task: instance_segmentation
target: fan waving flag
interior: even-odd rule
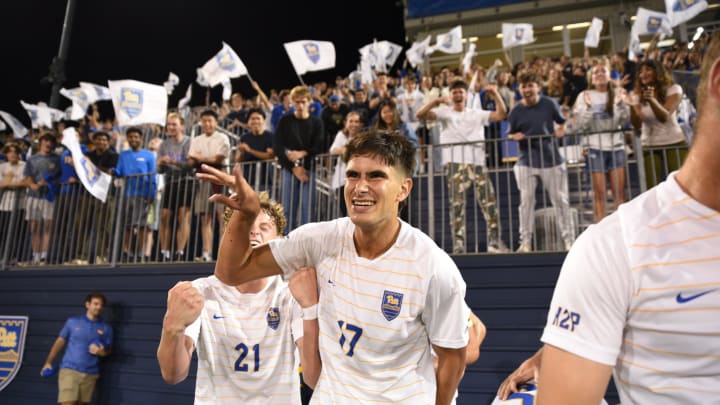
[[[211,88],[221,83],[228,78],[236,78],[247,74],[247,70],[242,61],[231,47],[226,43],[222,41],[222,49],[216,55],[206,62],[204,66],[200,68],[204,78],[209,84]]]
[[[167,93],[163,86],[155,85],[133,80],[121,80],[119,81],[108,81],[109,86],[112,96],[112,100],[116,117],[120,126],[127,126],[153,123],[165,125],[167,110]]]
[[[519,23],[515,24],[511,23],[502,23],[502,45],[504,49],[510,48],[531,43],[535,41],[533,27],[533,25],[528,23]]]
[[[301,75],[309,71],[316,71],[334,68],[336,56],[333,43],[328,41],[302,40],[296,41],[283,44],[297,74]]]
[[[589,48],[597,48],[599,44],[600,38],[601,33],[603,28],[603,20],[598,18],[594,17],[590,26],[586,34],[584,45]]]
[[[453,54],[462,52],[462,27],[458,25],[448,32],[443,34],[438,34],[436,38],[436,42],[434,46],[433,45],[433,50],[438,50],[442,52],[447,53]]]
[[[706,0],[665,0],[666,8],[666,13],[671,27],[674,27],[693,18],[707,8],[708,4]]]
[[[406,57],[409,63],[414,67],[424,62],[424,58],[430,49],[429,48],[429,44],[431,40],[431,36],[429,34],[426,38],[421,41],[415,42],[412,44],[411,48],[406,51]]]
[[[467,74],[470,70],[472,62],[473,57],[475,56],[476,45],[475,43],[471,43],[468,48],[468,50],[464,56],[463,59],[462,63],[463,69],[463,74]]]
[[[192,84],[189,84],[184,97],[178,101],[178,109],[182,109],[186,107],[190,103],[192,96]]]
[[[0,116],[6,123],[14,133],[14,139],[22,138],[28,134],[27,128],[16,118],[12,115],[4,111],[0,111]]]
[[[110,90],[107,87],[87,82],[79,82],[80,88],[84,89],[88,96],[88,100],[90,104],[100,100],[111,100]]]
[[[89,193],[104,203],[106,200],[110,184],[112,180],[111,176],[99,170],[82,152],[80,147],[76,130],[72,126],[63,131],[63,135],[62,144],[66,146],[71,153],[74,167],[78,178]]]

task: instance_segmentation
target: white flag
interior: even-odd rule
[[[663,13],[638,7],[636,18],[631,30],[631,38],[633,33],[637,36],[648,34],[655,35],[653,34],[660,33],[669,36],[673,34],[668,17]]]
[[[166,90],[168,95],[171,95],[174,90],[175,86],[179,85],[179,77],[175,74],[173,72],[169,72],[168,80],[163,83],[163,85]]]
[[[205,80],[209,83],[211,88],[219,84],[226,78],[236,78],[247,74],[247,70],[242,61],[231,47],[222,41],[222,49],[214,56],[209,60],[200,69]]]
[[[90,104],[90,97],[85,89],[81,87],[70,89],[61,88],[60,93],[62,95],[69,99],[73,102],[71,113],[69,117],[72,120],[78,120],[83,118]]]
[[[185,95],[182,99],[179,100],[178,105],[178,109],[182,109],[186,107],[189,103],[191,99],[192,95],[192,84],[189,84]]]
[[[0,116],[12,130],[16,139],[21,138],[27,135],[28,131],[26,127],[16,118],[12,115],[4,111],[0,110]]]
[[[381,55],[381,51],[379,48],[378,42],[375,39],[374,42],[366,45],[359,49],[359,52],[361,56],[361,61],[364,60],[368,62],[370,66],[382,71],[385,71],[385,66]]]
[[[190,100],[192,97],[192,83],[190,83],[189,85],[188,83],[188,88],[185,92],[185,97],[181,98],[178,102],[178,109],[182,109],[186,107],[189,103],[190,105]]]
[[[104,203],[106,200],[112,177],[98,169],[87,156],[82,153],[78,140],[77,132],[72,126],[63,131],[63,135],[62,144],[66,146],[71,153],[74,167],[78,178],[89,193]]]
[[[119,81],[108,81],[115,113],[119,126],[127,126],[153,123],[165,125],[167,110],[167,94],[164,87],[133,80],[121,80]]]
[[[472,65],[472,60],[475,55],[476,44],[475,43],[471,43],[468,48],[468,50],[464,56],[462,63],[463,67],[463,74],[468,74],[466,73],[470,71],[471,63]]]
[[[433,50],[438,50],[447,53],[453,54],[462,52],[462,27],[458,25],[448,32],[443,34],[438,34],[436,38],[436,42],[434,46],[433,45]]]
[[[196,82],[200,85],[204,87],[210,87],[210,85],[201,68],[197,68],[196,71]]]
[[[227,78],[221,83],[223,88],[222,97],[223,101],[225,101],[230,100],[232,93],[232,86],[231,82],[229,78]]]
[[[384,62],[388,67],[392,67],[395,63],[402,52],[402,46],[385,40],[379,42],[378,45],[384,58]]]
[[[535,41],[533,29],[533,25],[528,23],[520,23],[516,24],[510,23],[502,23],[502,44],[504,49],[510,48],[531,43]]]
[[[107,87],[88,82],[79,82],[80,88],[84,89],[88,97],[88,102],[91,104],[97,101],[102,100],[111,100],[110,90]]]
[[[672,28],[693,18],[707,8],[708,4],[706,0],[665,0],[666,8],[666,13]]]
[[[603,27],[603,20],[595,17],[593,17],[591,25],[588,29],[585,39],[584,43],[585,47],[592,48],[597,48],[599,45],[600,38]]]
[[[20,103],[27,112],[31,119],[32,128],[36,129],[41,127],[52,128],[52,123],[62,120],[64,116],[64,112],[49,107],[44,103],[33,104],[27,103],[21,100]]]
[[[7,128],[6,123],[5,125],[4,121],[0,120],[0,131],[5,131]]]
[[[316,71],[334,68],[336,56],[333,43],[328,41],[302,40],[296,41],[283,44],[297,74],[301,75],[309,71]]]
[[[361,79],[361,84],[367,84],[372,85],[373,81],[373,75],[371,65],[368,59],[361,59],[360,65]]]
[[[421,41],[415,42],[412,44],[411,48],[406,51],[406,58],[411,65],[411,66],[415,67],[420,64],[424,63],[424,58],[430,49],[429,44],[431,39],[431,35],[429,35]]]

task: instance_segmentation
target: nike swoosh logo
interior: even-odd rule
[[[334,285],[333,281],[329,279],[328,278],[328,283],[332,285]]]
[[[682,293],[678,293],[676,297],[676,302],[682,304],[696,299],[712,292],[716,291],[716,289],[712,289],[712,290],[705,291],[703,292],[688,296],[682,297]]]
[[[219,319],[224,318],[224,316],[216,315],[218,314],[213,314],[213,319]]]

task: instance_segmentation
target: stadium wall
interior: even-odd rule
[[[167,290],[177,282],[210,275],[213,271],[212,263],[138,268],[21,270],[0,272],[0,315],[20,315],[30,317],[22,366],[14,380],[0,392],[0,403],[7,405],[30,405],[54,403],[57,397],[57,377],[42,378],[39,374],[47,354],[67,318],[84,313],[84,298],[90,291],[102,291],[109,301],[103,318],[114,327],[115,336],[113,353],[103,363],[94,403],[103,405],[192,404],[195,380],[195,358],[187,380],[175,386],[166,385],[160,375],[156,354],[165,307]],[[500,382],[522,361],[539,348],[539,339],[553,289],[564,254],[525,254],[521,255],[471,255],[455,257],[467,283],[467,301],[477,315],[486,323],[488,330],[479,361],[468,368],[460,388],[459,404],[490,404]]]

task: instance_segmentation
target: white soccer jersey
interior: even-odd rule
[[[235,403],[265,405],[276,404],[300,404],[300,388],[295,355],[295,343],[303,334],[300,308],[293,299],[286,284],[278,276],[271,279],[265,289],[256,294],[242,294],[235,288],[222,283],[214,276],[193,280],[193,285],[205,298],[204,307],[199,318],[185,330],[185,334],[193,339],[197,349],[198,363],[195,394],[195,405],[208,404]]]
[[[507,400],[502,400],[496,397],[490,405],[534,405],[537,394],[537,387],[531,384],[528,384],[521,387],[519,391],[508,396]],[[607,403],[603,398],[599,405],[607,405]]]
[[[465,284],[454,262],[425,234],[403,222],[397,240],[391,248],[380,257],[370,260],[358,256],[353,241],[354,224],[347,217],[328,222],[305,225],[290,233],[288,238],[270,241],[273,255],[287,277],[302,265],[316,267],[320,291],[319,304],[319,344],[322,363],[322,371],[312,399],[312,404],[354,403],[435,404],[436,381],[429,343],[446,348],[462,348],[468,343],[468,309],[464,302]]]
[[[620,207],[619,211],[584,232],[568,254],[555,289],[542,341],[593,361],[614,366],[614,378],[623,405],[644,404],[683,404],[720,403],[720,345],[718,341],[720,333],[720,214],[700,204],[682,191],[672,174],[665,182]]]

